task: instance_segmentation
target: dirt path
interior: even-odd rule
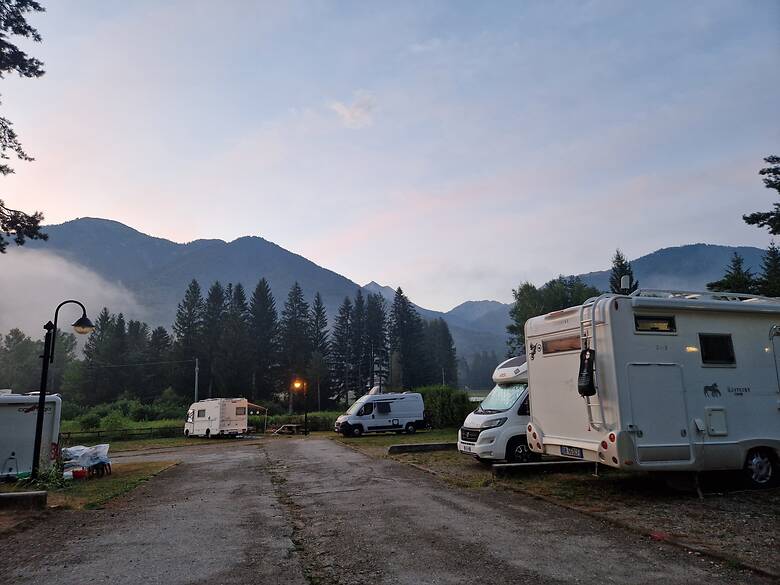
[[[104,510],[54,513],[35,527],[0,538],[0,574],[4,583],[53,585],[95,583],[177,585],[187,583],[329,584],[512,583],[610,583],[719,584],[734,583],[767,584],[766,580],[634,535],[593,519],[519,495],[487,489],[458,489],[399,462],[369,458],[332,441],[309,438],[269,440],[259,443],[180,450],[181,464],[153,479],[124,498],[116,499]]]

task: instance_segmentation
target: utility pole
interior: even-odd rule
[[[198,402],[199,377],[199,358],[196,357],[195,360],[194,393],[194,402]]]

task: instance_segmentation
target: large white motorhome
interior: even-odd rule
[[[192,404],[188,410],[184,428],[184,436],[200,436],[208,438],[216,436],[235,435],[246,434],[248,427],[248,400],[244,398],[215,398],[200,401]]]
[[[491,377],[496,385],[480,404],[476,410],[468,415],[460,429],[457,443],[459,452],[473,456],[482,461],[506,460],[512,462],[527,462],[539,456],[529,452],[526,436],[530,413],[529,409],[527,364],[525,356],[517,356],[509,359],[499,364]]]
[[[761,487],[777,481],[780,469],[780,300],[735,293],[640,290],[629,295],[607,294],[589,300],[582,305],[528,319],[525,329],[529,368],[531,419],[527,427],[532,451],[593,461],[626,470],[690,471],[744,469],[750,482]]]
[[[39,399],[38,393],[22,395],[12,393],[8,390],[0,390],[0,478],[23,476],[30,473],[32,468],[34,443]],[[57,394],[45,396],[44,418],[40,462],[41,469],[48,468],[58,457],[61,410],[61,399]]]

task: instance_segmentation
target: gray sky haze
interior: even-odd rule
[[[779,97],[780,3],[772,0],[661,2],[258,2],[77,0],[45,3],[48,12],[32,18],[45,40],[26,49],[44,61],[47,74],[39,80],[4,79],[2,113],[12,120],[35,163],[15,163],[16,175],[3,179],[2,197],[10,207],[44,211],[49,224],[85,216],[112,218],[147,233],[177,241],[259,235],[363,284],[371,280],[404,288],[418,305],[445,310],[468,299],[510,300],[511,288],[527,278],[539,284],[557,275],[605,269],[616,246],[633,258],[662,247],[697,242],[767,246],[767,233],[742,224],[741,214],[769,208],[775,200],[756,175],[764,156],[780,153]]]

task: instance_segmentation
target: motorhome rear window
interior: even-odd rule
[[[736,365],[735,357],[732,339],[730,334],[699,334],[699,338],[701,351],[702,364],[719,365]]]
[[[377,412],[380,414],[387,414],[391,412],[391,406],[389,402],[378,402],[377,405]]]
[[[236,415],[241,416],[246,414],[246,407],[236,407]]]
[[[635,328],[637,332],[662,333],[676,333],[676,325],[675,318],[672,316],[667,317],[651,316],[645,316],[635,315]]]
[[[197,417],[200,418],[204,418],[206,415],[206,410],[204,409],[202,409],[197,411]]]
[[[579,350],[581,349],[581,341],[579,335],[576,335],[567,337],[545,340],[542,342],[543,354],[552,354],[570,351]]]

